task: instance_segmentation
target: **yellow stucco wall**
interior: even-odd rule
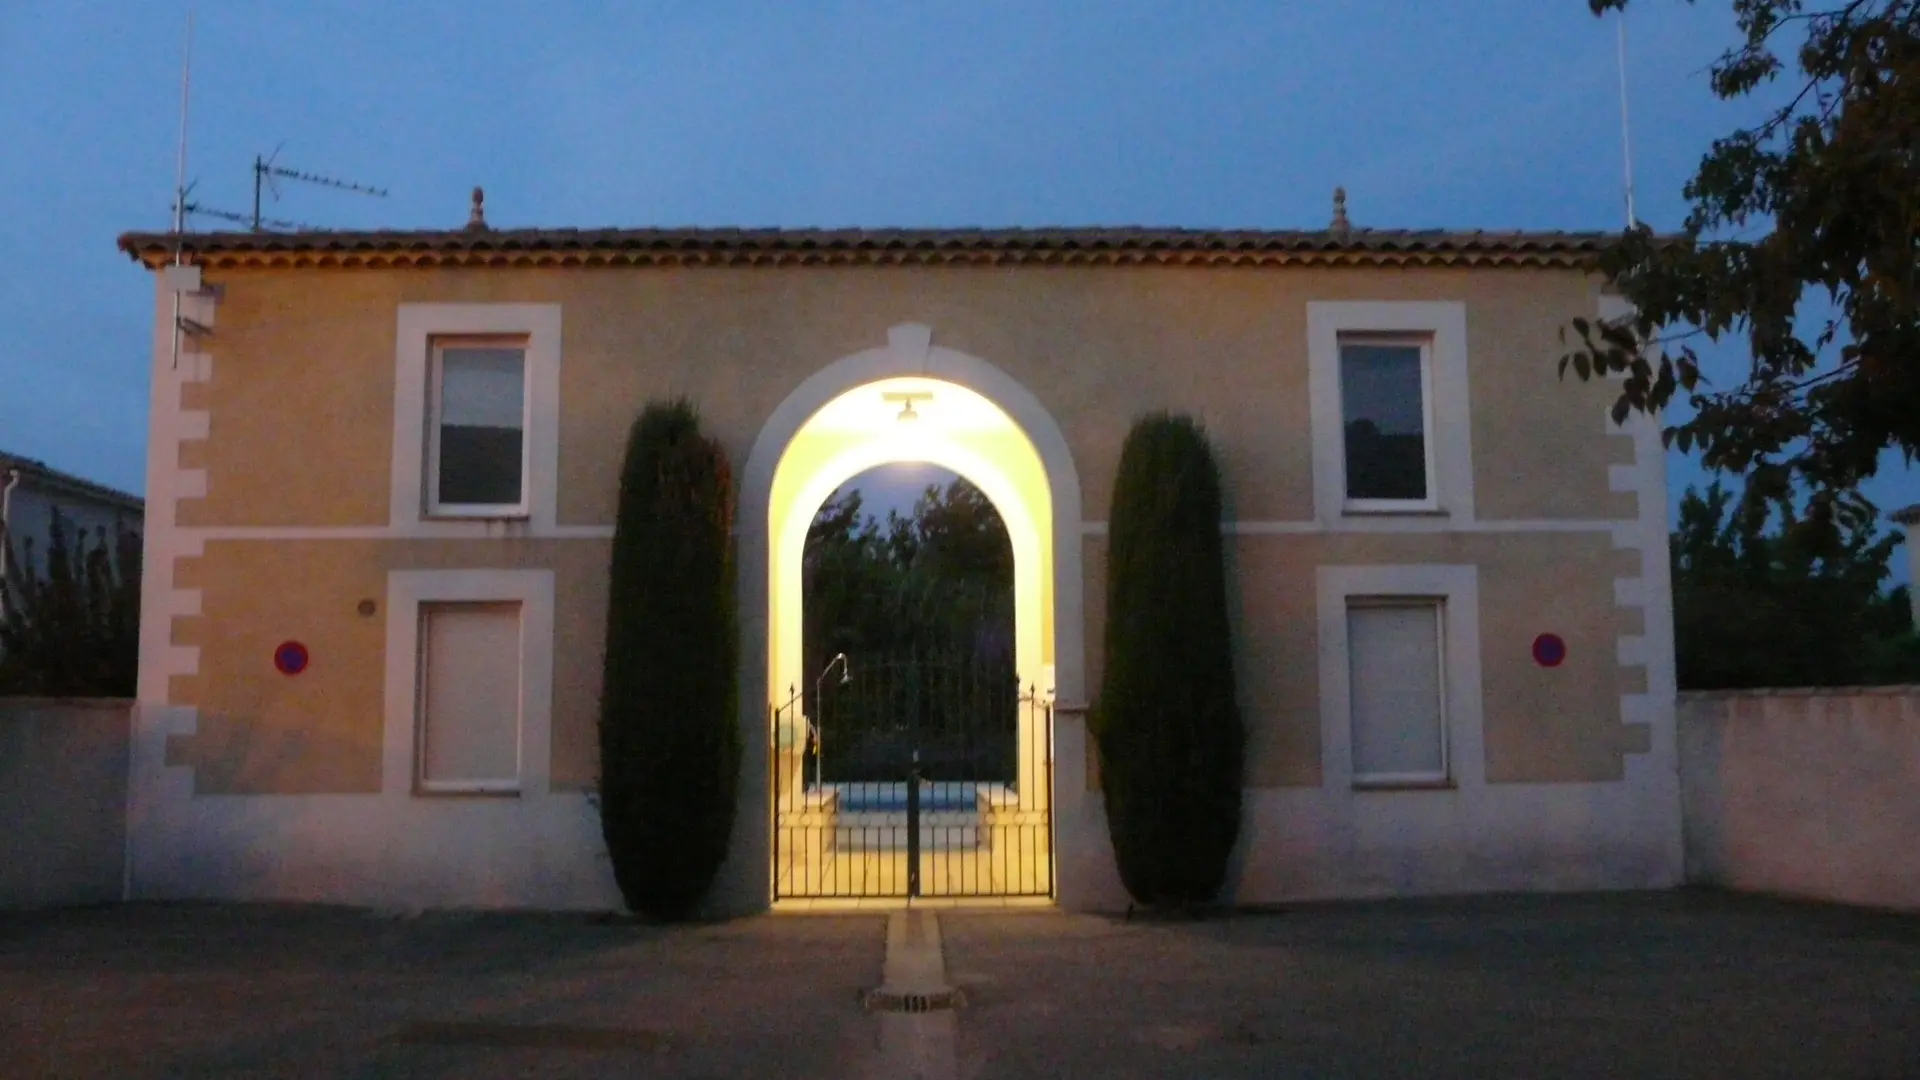
[[[1250,787],[1309,786],[1321,784],[1321,725],[1316,567],[1434,562],[1478,568],[1480,649],[1486,776],[1489,782],[1617,781],[1623,774],[1623,753],[1644,751],[1645,727],[1623,725],[1618,696],[1645,690],[1643,669],[1620,667],[1615,651],[1619,634],[1642,632],[1639,610],[1614,607],[1613,579],[1638,572],[1638,552],[1613,550],[1605,534],[1480,534],[1435,535],[1241,536],[1228,542],[1230,604],[1236,632],[1236,678],[1247,735],[1247,782]],[[1106,538],[1094,535],[1085,539],[1089,684],[1096,694],[1104,659],[1100,628],[1106,606]],[[1551,670],[1531,661],[1531,642],[1542,632],[1555,632],[1569,644],[1567,661]]]
[[[936,343],[987,359],[1031,390],[1061,425],[1083,479],[1086,518],[1105,519],[1111,476],[1129,420],[1148,409],[1171,408],[1201,416],[1217,442],[1233,516],[1245,520],[1299,520],[1313,514],[1305,320],[1308,300],[1461,300],[1468,308],[1476,498],[1481,518],[1617,518],[1631,514],[1631,497],[1608,490],[1606,465],[1623,461],[1629,447],[1599,433],[1611,387],[1557,379],[1558,327],[1593,308],[1592,280],[1572,271],[1126,268],[1081,269],[847,268],[837,269],[209,271],[208,280],[224,286],[212,378],[203,394],[214,437],[205,452],[209,494],[181,504],[182,525],[366,525],[386,520],[397,305],[412,302],[535,302],[563,304],[560,523],[610,524],[623,439],[638,403],[663,395],[689,395],[738,462],[744,460],[765,419],[801,379],[829,362],[881,343],[886,327],[909,319],[933,326]],[[297,457],[279,452],[296,416],[303,448]]]
[[[604,627],[608,542],[593,540],[447,541],[326,539],[299,541],[210,541],[203,555],[178,562],[179,585],[202,590],[202,614],[174,619],[174,642],[200,648],[199,675],[174,677],[170,699],[199,708],[197,732],[171,742],[169,763],[195,766],[196,790],[205,793],[347,793],[379,790],[384,696],[387,573],[392,570],[551,568],[555,573],[552,781],[554,788],[589,789],[596,773],[596,717]],[[299,676],[282,676],[272,665],[275,646],[291,638],[309,646],[311,665]],[[363,599],[376,603],[373,614],[358,613]]]
[[[1318,300],[1461,300],[1467,305],[1476,512],[1482,520],[1623,519],[1635,514],[1634,496],[1610,491],[1607,467],[1631,460],[1632,442],[1602,434],[1612,387],[1557,379],[1558,327],[1595,309],[1593,280],[1573,271],[1128,268],[877,268],[208,271],[222,291],[209,383],[186,387],[184,405],[210,412],[208,440],[180,444],[181,466],[207,470],[207,496],[178,503],[181,526],[383,526],[388,518],[397,305],[410,302],[549,302],[563,305],[558,522],[610,526],[626,429],[647,399],[686,394],[740,467],[771,412],[805,378],[834,360],[884,343],[887,327],[910,320],[932,326],[935,343],[987,360],[1027,387],[1062,428],[1081,480],[1085,520],[1104,521],[1121,442],[1134,415],[1162,407],[1200,416],[1218,447],[1231,515],[1238,521],[1305,521],[1313,516],[1305,304]],[[379,783],[385,617],[356,614],[360,599],[384,600],[388,569],[553,567],[557,577],[552,769],[557,787],[591,784],[606,550],[603,540],[466,541],[307,539],[207,541],[204,556],[181,561],[177,587],[203,589],[202,615],[175,620],[173,642],[200,647],[199,675],[174,679],[169,700],[200,709],[199,731],[170,748],[204,792],[372,791]],[[1614,607],[1613,578],[1638,573],[1630,553],[1613,552],[1606,534],[1238,535],[1232,545],[1241,686],[1251,732],[1249,783],[1259,787],[1319,782],[1314,566],[1326,563],[1447,562],[1479,565],[1488,780],[1615,779],[1631,746],[1619,721],[1619,697],[1638,670],[1618,667],[1614,642],[1630,613]],[[1087,687],[1097,688],[1104,584],[1101,537],[1085,540]],[[1562,669],[1543,673],[1525,657],[1532,634],[1551,628],[1568,637],[1573,655]],[[294,680],[272,670],[272,646],[290,636],[314,647],[313,669]],[[1076,523],[1054,523],[1059,543],[1075,543]]]
[[[608,545],[600,541],[424,541],[314,540],[210,542],[203,556],[181,562],[182,584],[203,589],[203,615],[175,619],[174,641],[201,648],[201,674],[174,679],[172,699],[201,709],[198,734],[176,740],[169,761],[197,766],[197,789],[209,793],[374,791],[379,785],[384,675],[384,614],[359,615],[362,598],[384,603],[387,570],[552,567],[556,572],[553,774],[556,788],[591,786]],[[1597,781],[1620,778],[1623,753],[1640,750],[1644,729],[1622,726],[1617,696],[1643,689],[1638,669],[1620,668],[1613,653],[1617,634],[1639,632],[1637,612],[1613,607],[1611,578],[1591,571],[1631,574],[1631,552],[1612,552],[1606,536],[1482,535],[1465,536],[1241,536],[1229,545],[1241,702],[1248,731],[1248,784],[1255,787],[1316,785],[1321,779],[1314,568],[1324,563],[1375,564],[1435,561],[1476,565],[1480,570],[1482,679],[1488,781]],[[1086,555],[1089,687],[1098,687],[1105,583],[1104,537],[1088,537]],[[308,672],[289,679],[271,668],[273,647],[290,637],[305,642],[314,656]],[[1567,663],[1551,671],[1532,664],[1527,649],[1535,633],[1560,633],[1571,646]]]

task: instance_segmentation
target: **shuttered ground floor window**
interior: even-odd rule
[[[422,603],[418,721],[417,786],[424,793],[510,793],[518,791],[521,777],[522,675],[522,611],[519,602]]]
[[[1444,604],[1437,599],[1352,599],[1347,604],[1353,774],[1356,786],[1445,783],[1449,777],[1444,675]]]

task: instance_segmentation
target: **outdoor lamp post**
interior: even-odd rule
[[[816,681],[816,691],[814,706],[816,713],[824,713],[824,682],[837,664],[841,670],[840,686],[850,683],[850,666],[846,653],[837,653],[825,666]],[[808,730],[814,744],[815,756],[815,781],[816,791],[823,791],[820,717],[809,718]]]

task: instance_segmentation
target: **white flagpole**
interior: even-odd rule
[[[1616,11],[1617,25],[1617,53],[1625,191],[1626,224],[1629,230],[1637,225],[1634,190],[1634,181],[1629,109],[1627,88],[1625,10]]]
[[[173,220],[176,266],[184,263],[184,246],[187,149],[190,78],[193,26],[193,10],[188,10],[181,85],[180,127],[177,158],[176,185]],[[182,303],[180,293],[175,289],[173,296],[173,324],[171,328],[171,368],[177,370],[180,353],[180,327]]]
[[[193,11],[188,9],[181,86],[180,126],[177,159],[176,188],[173,228],[176,234],[184,231],[185,210],[184,206],[187,151],[190,75],[193,28]]]

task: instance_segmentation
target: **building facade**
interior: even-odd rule
[[[27,559],[31,543],[31,560],[43,574],[56,517],[62,522],[69,545],[95,546],[103,541],[110,547],[121,532],[140,533],[142,526],[143,500],[138,496],[50,467],[44,462],[0,451],[0,537],[11,542],[0,542],[0,573],[4,573],[13,554]]]
[[[1615,386],[1558,377],[1562,326],[1623,309],[1593,269],[1601,236],[1416,232],[496,230],[461,231],[123,236],[121,248],[155,272],[178,259],[199,269],[175,319],[177,274],[158,279],[142,650],[128,873],[133,896],[278,898],[406,906],[617,907],[594,804],[597,702],[617,480],[628,427],[649,400],[690,397],[736,468],[745,771],[733,845],[711,901],[716,912],[765,910],[777,888],[773,832],[787,805],[773,707],[801,681],[798,549],[819,503],[848,478],[890,460],[932,461],[968,477],[995,502],[1014,546],[1018,665],[1051,707],[1051,740],[1020,763],[1020,785],[1046,785],[1051,894],[1075,910],[1122,908],[1084,718],[1100,684],[1107,508],[1122,440],[1137,415],[1171,409],[1203,420],[1222,466],[1240,699],[1247,730],[1245,817],[1225,899],[1238,902],[1471,891],[1671,886],[1681,874],[1664,453],[1651,421],[1610,422]]]
[[[1920,503],[1899,509],[1890,515],[1892,521],[1906,530],[1905,545],[1909,562],[1909,592],[1910,604],[1916,628],[1920,630],[1920,541],[1915,540],[1915,531],[1920,528]]]

